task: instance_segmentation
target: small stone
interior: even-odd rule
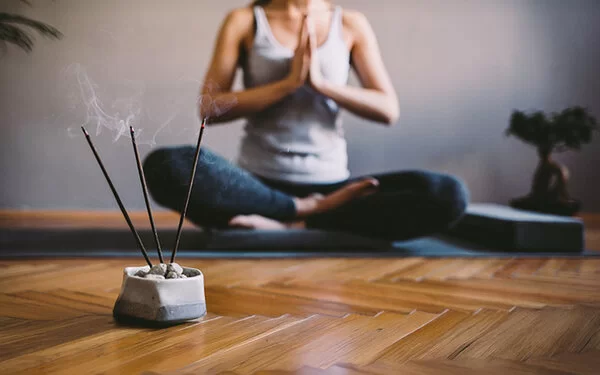
[[[166,276],[166,279],[174,279],[178,278],[178,275],[174,272],[168,272]]]
[[[174,272],[178,275],[180,275],[183,273],[183,269],[179,264],[175,263],[171,263],[167,265],[167,272]]]
[[[148,273],[148,274],[153,275],[159,275],[164,276],[167,272],[167,265],[162,263],[161,264],[155,265],[152,267]]]
[[[139,270],[133,275],[135,276],[144,278],[145,276],[146,278],[147,273],[148,272],[142,269],[140,270]]]
[[[177,277],[183,279],[186,278],[187,278],[187,276],[183,274],[182,274]]]
[[[148,279],[157,280],[163,280],[166,278],[163,275],[149,274],[144,278]]]
[[[185,269],[183,273],[183,274],[189,278],[195,277],[200,275],[201,273],[198,271],[194,269]]]

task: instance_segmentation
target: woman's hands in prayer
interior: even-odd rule
[[[320,89],[324,83],[324,78],[322,74],[318,52],[318,45],[314,20],[310,16],[307,18],[308,34],[308,45],[307,49],[309,55],[310,65],[308,77],[308,82],[312,88],[318,92],[320,92]]]
[[[290,73],[286,80],[293,89],[297,89],[306,84],[308,84],[315,90],[319,92],[324,82],[324,78],[321,71],[318,53],[318,49],[316,31],[314,20],[310,15],[304,16],[299,36],[299,41],[292,60]]]
[[[303,86],[306,82],[309,74],[310,66],[309,36],[308,23],[306,15],[303,20],[299,35],[299,41],[292,60],[290,73],[287,78],[286,81],[290,86],[294,90]]]

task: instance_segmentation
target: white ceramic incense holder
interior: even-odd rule
[[[204,289],[204,278],[202,272],[198,269],[183,267],[183,273],[188,278],[162,279],[148,278],[137,276],[138,271],[148,272],[151,267],[128,267],[124,269],[121,291],[113,310],[114,318],[119,321],[156,324],[163,325],[175,324],[203,317],[206,313],[206,303]]]

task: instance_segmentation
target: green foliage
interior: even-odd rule
[[[4,44],[9,43],[13,44],[28,52],[32,51],[34,43],[34,39],[30,32],[32,30],[36,31],[43,36],[55,39],[60,39],[62,35],[59,30],[47,24],[24,17],[19,15],[7,13],[0,13],[0,43]],[[29,5],[31,4],[26,0],[21,1]]]
[[[593,132],[598,130],[597,120],[584,108],[578,106],[576,107],[568,108],[559,113],[553,113],[549,116],[540,111],[527,114],[521,111],[514,111],[510,119],[510,123],[509,127],[506,131],[507,136],[514,136],[529,144],[549,150],[564,151],[570,149],[580,150],[582,145],[590,143],[592,139]]]

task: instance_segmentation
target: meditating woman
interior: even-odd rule
[[[451,176],[424,171],[406,171],[349,179],[346,143],[338,114],[343,109],[372,122],[389,126],[397,122],[399,115],[398,99],[381,57],[376,37],[366,18],[357,11],[344,10],[325,0],[273,0],[254,2],[250,7],[233,10],[226,18],[219,32],[214,52],[202,92],[205,98],[199,106],[200,115],[214,125],[241,118],[246,119],[245,133],[236,165],[204,148],[201,153],[187,217],[198,225],[210,228],[232,227],[254,229],[314,228],[345,232],[392,240],[408,239],[444,230],[462,215],[467,203],[467,191],[459,181]],[[159,204],[181,212],[194,156],[193,145],[158,149],[146,158],[144,166],[151,194]],[[244,90],[233,91],[232,86],[238,67],[243,71]],[[356,71],[363,87],[347,86],[350,67]],[[226,112],[219,103],[231,103]],[[379,152],[375,144],[371,152]]]

